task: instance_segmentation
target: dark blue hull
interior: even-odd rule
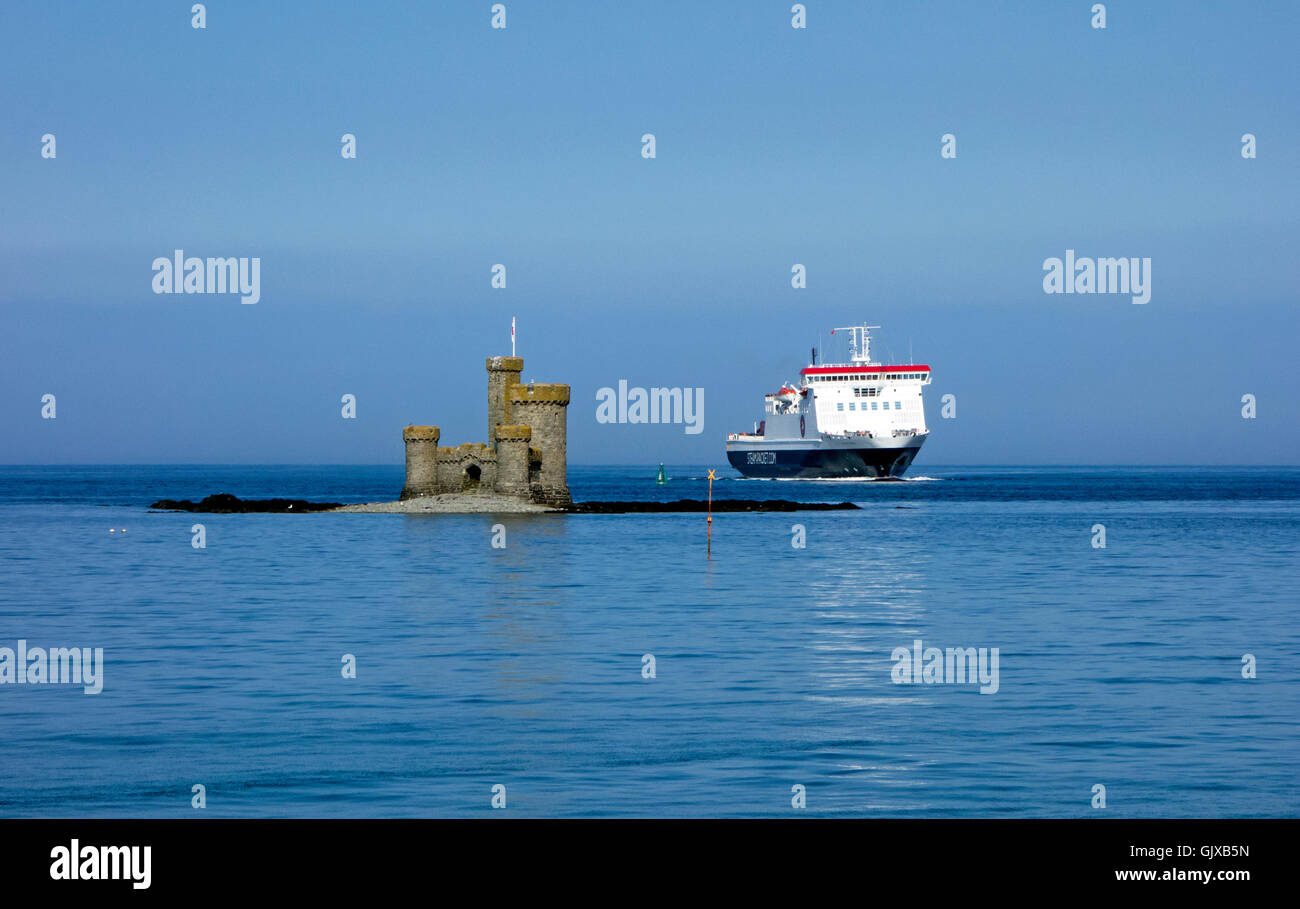
[[[812,448],[792,450],[772,450],[752,449],[728,451],[728,459],[731,465],[747,477],[762,478],[794,478],[817,479],[858,477],[869,478],[902,477],[920,449],[920,445],[906,448],[866,448],[858,449],[836,448]]]

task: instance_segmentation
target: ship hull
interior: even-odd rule
[[[776,444],[766,446],[761,443],[729,443],[727,453],[730,464],[745,476],[755,478],[787,478],[810,479],[903,477],[921,447],[921,439],[913,444],[898,447],[796,446]]]

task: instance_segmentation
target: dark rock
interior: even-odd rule
[[[198,503],[188,500],[160,500],[152,504],[150,508],[160,510],[211,513],[299,513],[328,510],[339,507],[343,503],[315,502],[279,498],[260,500],[243,500],[231,494],[222,493],[208,496]]]
[[[710,511],[708,501],[684,499],[670,502],[652,501],[593,501],[576,503],[566,509],[569,513],[586,514],[655,513],[700,513]],[[828,503],[804,503],[778,499],[764,500],[721,499],[712,501],[712,511],[716,513],[856,510],[860,507],[850,502]]]

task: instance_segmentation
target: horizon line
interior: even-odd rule
[[[126,461],[122,462],[72,462],[42,463],[0,462],[0,468],[145,467],[248,467],[333,467],[340,468],[377,467],[401,469],[404,465],[400,462],[175,462]],[[1300,464],[1137,463],[1129,462],[1083,463],[1045,463],[939,463],[920,465],[926,468],[1007,468],[1013,467],[1092,468],[1145,468],[1284,469],[1300,468]],[[681,466],[700,467],[707,466],[712,462],[673,461],[632,462],[570,462],[567,467],[634,467]]]

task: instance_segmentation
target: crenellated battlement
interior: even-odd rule
[[[570,402],[570,386],[566,384],[540,383],[529,383],[525,384],[514,384],[507,389],[507,400],[510,404],[521,403],[554,404],[566,407]]]
[[[483,443],[464,443],[458,446],[439,446],[436,451],[436,456],[439,461],[455,462],[457,463],[468,460],[495,460],[497,452]]]
[[[435,426],[408,426],[402,431],[406,452],[406,479],[401,498],[457,493],[493,493],[551,505],[568,505],[571,501],[567,483],[567,406],[570,401],[570,388],[567,384],[519,382],[523,367],[522,357],[494,356],[484,361],[488,375],[488,441],[439,446],[440,430]]]
[[[413,441],[431,441],[436,444],[440,436],[440,429],[436,426],[416,426],[412,425],[406,427],[403,431],[403,440],[408,442]]]
[[[532,434],[531,427],[527,425],[515,425],[501,425],[496,428],[496,438],[498,442],[505,441],[522,441],[526,442],[531,440]]]

